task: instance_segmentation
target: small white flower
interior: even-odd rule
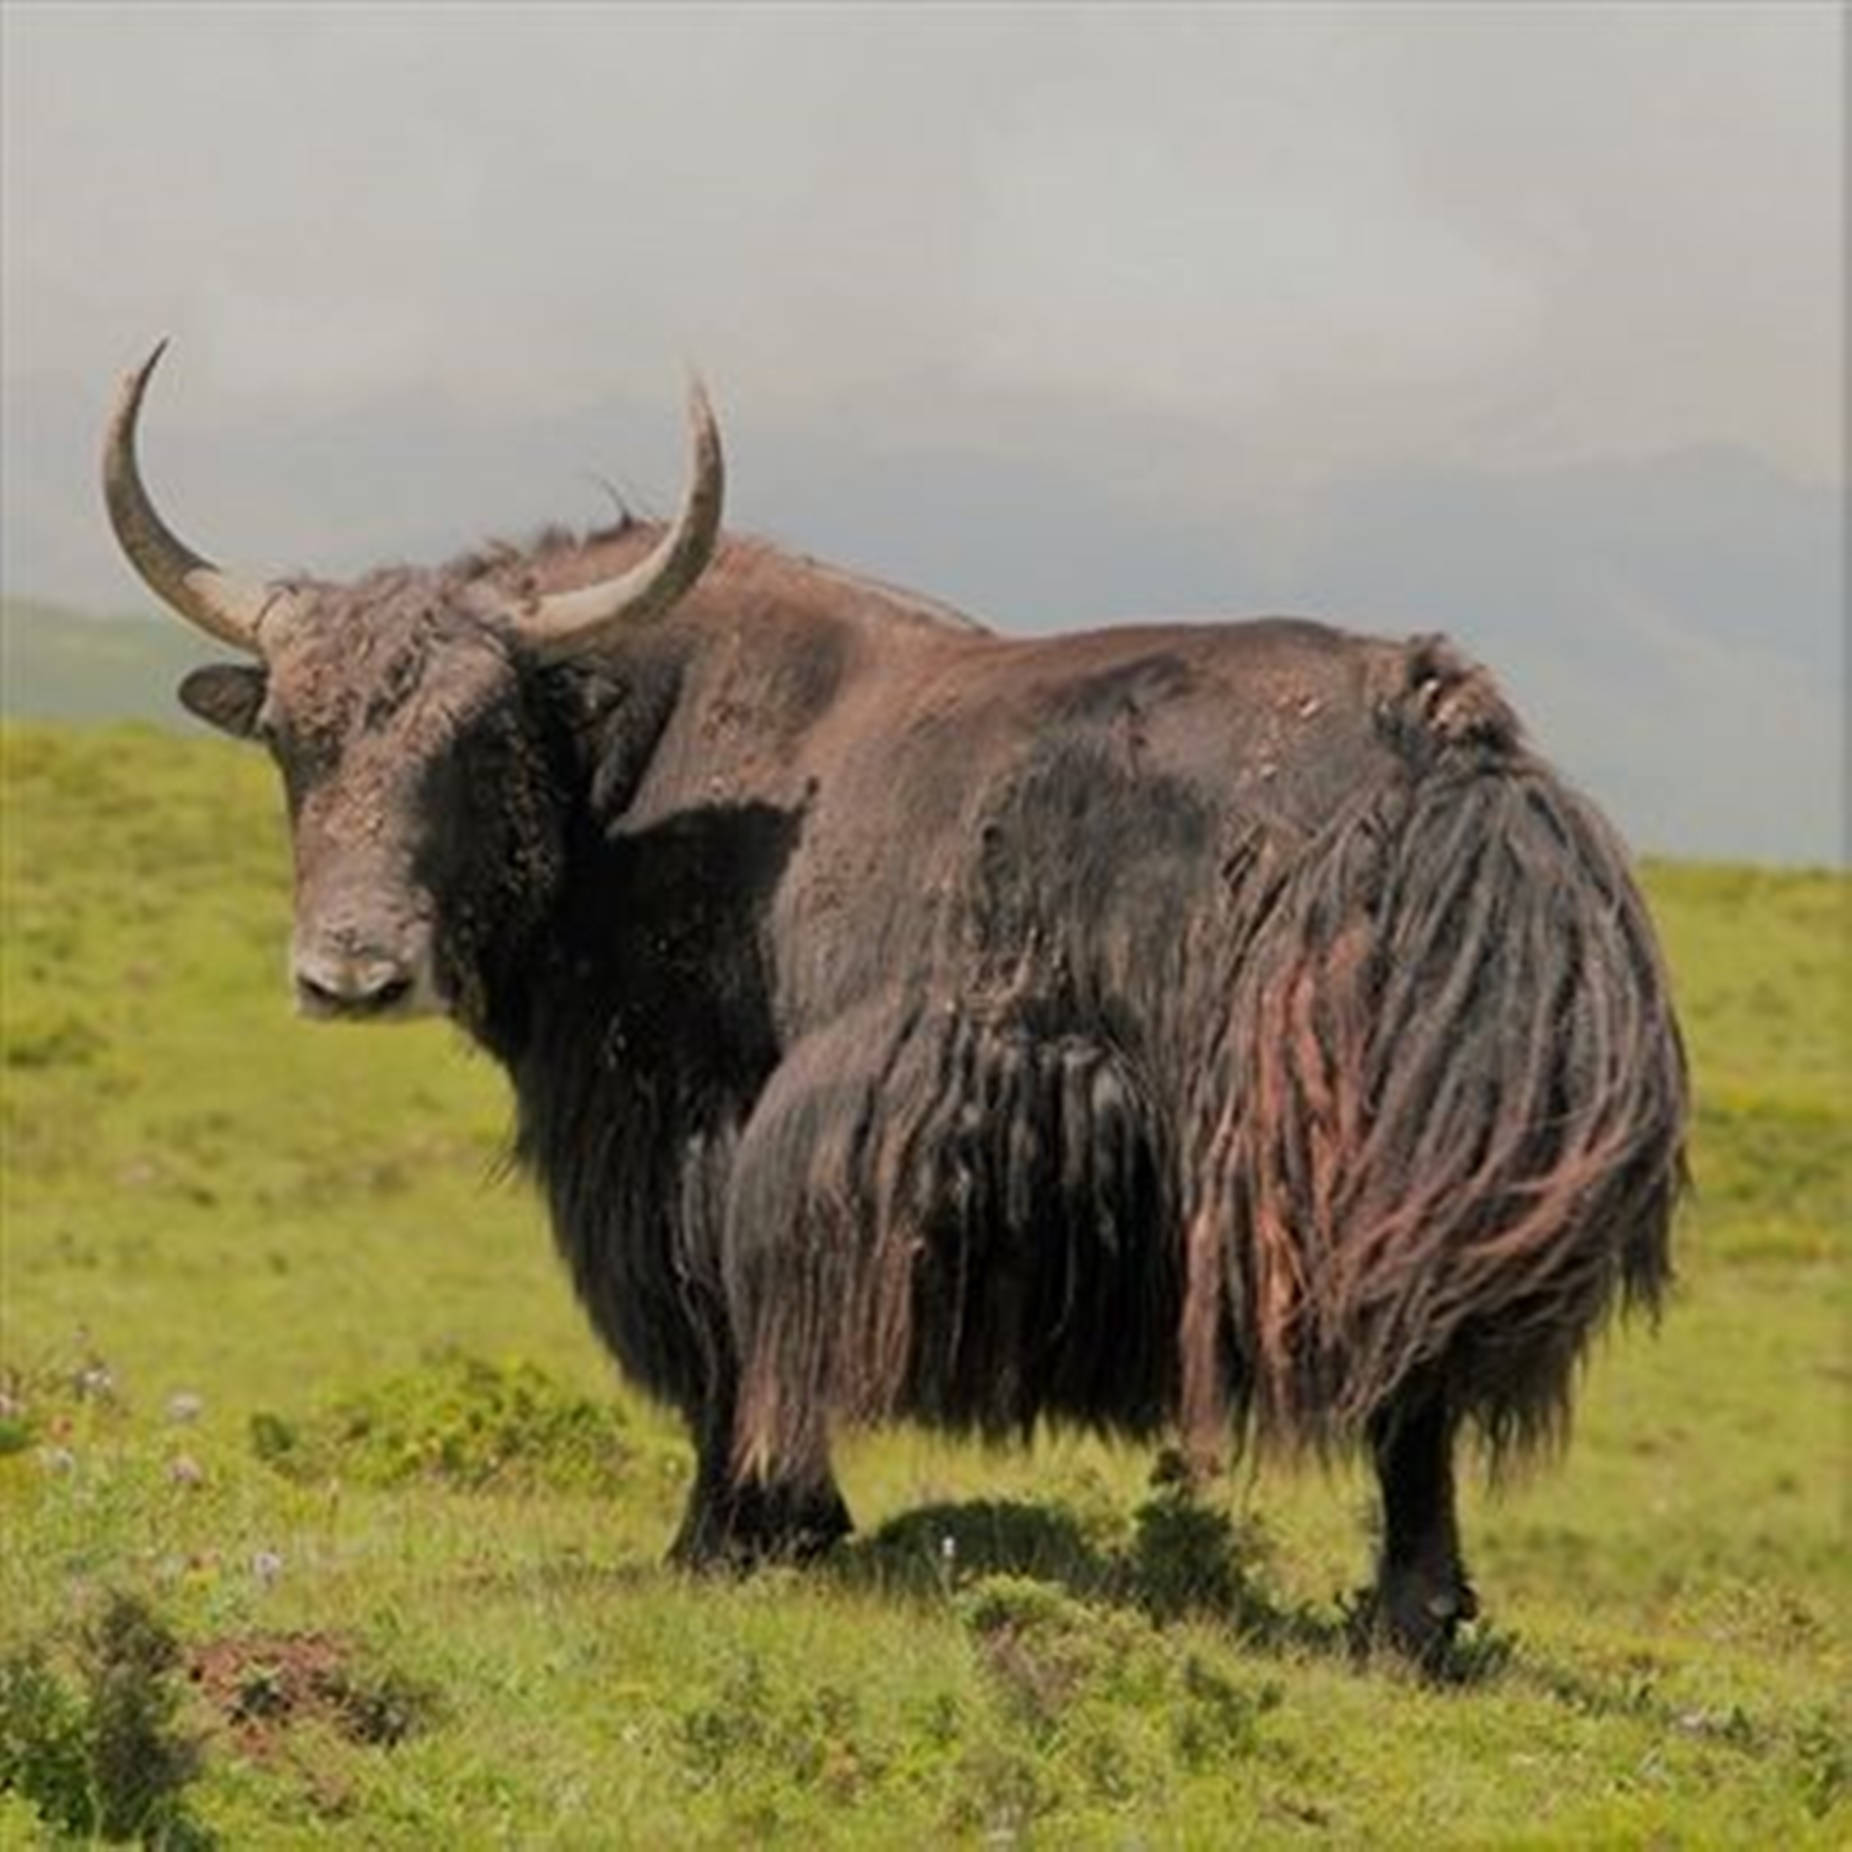
[[[75,1457],[71,1450],[62,1446],[53,1445],[40,1448],[40,1459],[46,1470],[55,1473],[67,1473],[75,1467]]]
[[[191,1456],[183,1454],[175,1457],[169,1464],[168,1475],[171,1481],[179,1486],[195,1487],[204,1482],[204,1471],[198,1461]]]
[[[279,1553],[269,1550],[260,1550],[253,1555],[251,1563],[252,1574],[266,1587],[272,1585],[283,1570],[283,1558]]]
[[[203,1397],[191,1391],[179,1391],[169,1398],[166,1411],[169,1420],[176,1423],[189,1423],[197,1419],[204,1407]]]

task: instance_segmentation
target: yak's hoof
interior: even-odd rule
[[[1477,1596],[1463,1573],[1456,1570],[1442,1580],[1408,1571],[1384,1573],[1375,1588],[1367,1592],[1357,1612],[1358,1644],[1365,1649],[1381,1644],[1400,1654],[1431,1676],[1444,1672],[1458,1627],[1479,1615]]]
[[[854,1528],[848,1509],[834,1486],[803,1491],[751,1482],[705,1498],[697,1492],[669,1553],[671,1563],[690,1570],[744,1573],[770,1564],[806,1564],[825,1553]]]

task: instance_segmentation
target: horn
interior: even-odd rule
[[[516,630],[548,656],[574,655],[618,631],[662,617],[689,590],[711,558],[719,533],[724,495],[724,464],[716,421],[701,381],[693,377],[689,387],[688,414],[693,455],[692,474],[682,507],[669,531],[643,560],[618,576],[588,586],[542,596],[508,610]]]
[[[147,586],[179,615],[229,645],[261,656],[257,623],[280,597],[271,587],[239,580],[188,548],[164,523],[142,485],[136,453],[137,422],[146,385],[168,345],[164,338],[140,368],[124,377],[108,429],[103,460],[104,493],[113,532],[127,557]]]

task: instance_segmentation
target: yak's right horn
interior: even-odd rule
[[[136,452],[137,423],[146,385],[167,347],[164,339],[139,369],[124,377],[108,430],[103,461],[104,492],[112,527],[124,552],[147,586],[179,615],[232,647],[262,655],[257,631],[260,618],[276,609],[280,595],[273,587],[241,581],[195,553],[170,530],[155,509],[141,481]]]

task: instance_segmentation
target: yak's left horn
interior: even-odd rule
[[[279,594],[272,587],[241,581],[191,550],[170,530],[155,509],[141,481],[136,452],[137,423],[146,386],[167,346],[164,339],[139,369],[124,377],[108,429],[103,462],[104,494],[113,531],[126,556],[150,589],[179,615],[231,646],[260,656],[259,619],[277,606]]]
[[[520,633],[549,656],[573,655],[624,629],[656,619],[669,611],[694,583],[710,560],[719,534],[724,496],[724,467],[720,439],[713,412],[699,379],[690,381],[688,412],[693,452],[693,470],[682,506],[671,528],[645,558],[617,577],[576,589],[545,595],[511,609],[509,615]]]

